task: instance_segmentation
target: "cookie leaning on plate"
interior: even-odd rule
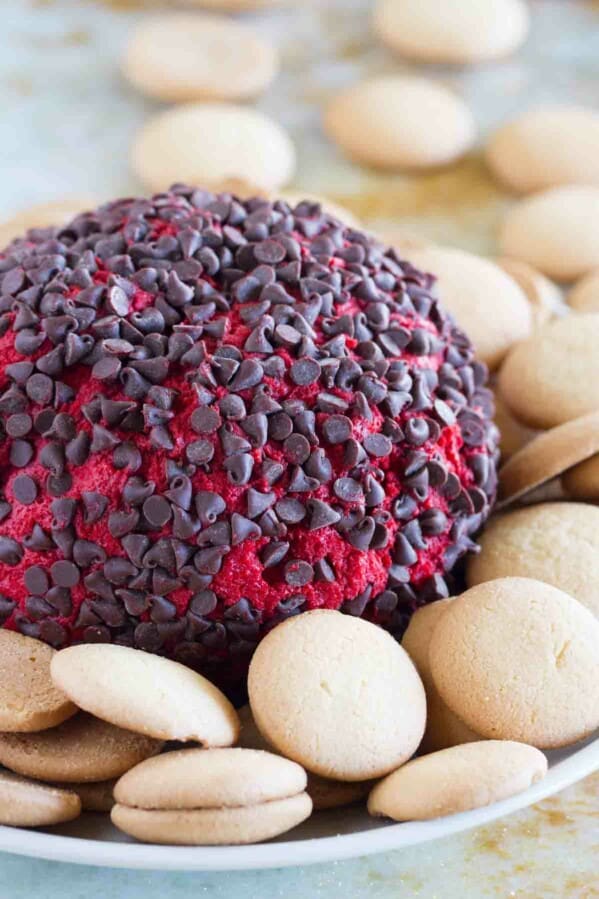
[[[319,775],[340,780],[357,781],[373,778],[389,772],[412,756],[420,743],[425,727],[426,703],[423,685],[409,656],[389,634],[365,620],[327,610],[315,610],[287,620],[270,632],[258,646],[249,668],[248,691],[252,713],[259,729],[276,750]]]
[[[461,595],[459,601],[451,604],[433,632],[430,648],[431,671],[438,691],[451,710],[482,737],[520,741],[542,748],[555,748],[569,745],[591,734],[599,725],[599,653],[599,622],[587,608],[558,588],[527,578],[507,577],[480,584]]]
[[[38,780],[64,783],[95,782],[118,777],[135,765],[160,751],[163,744],[157,740],[119,728],[84,713],[80,713],[59,726],[39,733],[20,734],[0,733],[0,763],[15,772]]]
[[[427,820],[483,807],[522,792],[543,778],[547,771],[547,760],[539,750],[529,745],[512,741],[487,740],[460,745],[422,756],[409,762],[385,778],[374,787],[369,797],[368,808],[371,815],[389,817],[399,821],[412,820]]]
[[[180,663],[128,647],[102,644],[85,644],[66,648],[56,655],[51,666],[52,678],[81,708],[114,725],[159,739],[199,742],[207,746],[228,746],[234,744],[239,732],[239,722],[234,708],[221,691],[205,678]]]
[[[69,821],[78,817],[81,811],[81,802],[75,792],[33,782],[10,772],[0,771],[0,824],[16,827],[34,827],[49,826]]]
[[[544,502],[506,512],[493,518],[480,538],[480,553],[469,560],[466,572],[467,582],[470,587],[505,577],[533,578],[558,588],[576,599],[599,617],[599,508],[589,504],[566,502]]]
[[[137,766],[119,780],[114,791],[116,802],[111,814],[113,823],[122,830],[142,840],[169,844],[208,845],[253,843],[269,839],[294,827],[310,815],[313,803],[305,792],[307,774],[298,764],[266,751],[238,749],[185,750],[168,753]]]
[[[402,645],[415,665],[425,687],[427,704],[427,719],[426,728],[419,751],[431,752],[452,746],[479,740],[479,736],[459,719],[440,697],[431,674],[429,655],[430,643],[436,626],[451,604],[459,600],[455,597],[450,597],[418,608],[412,617],[402,640]]]
[[[0,681],[0,732],[34,732],[54,727],[75,714],[77,709],[64,693],[51,682],[50,664],[55,652],[50,646],[14,631],[0,630],[0,670],[2,674]]]

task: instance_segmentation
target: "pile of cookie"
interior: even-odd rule
[[[138,840],[163,844],[208,845],[252,843],[273,838],[299,825],[315,811],[367,799],[369,814],[399,820],[424,820],[480,807],[516,794],[543,778],[548,768],[543,750],[569,745],[590,735],[599,724],[599,622],[584,606],[559,589],[529,578],[500,578],[420,609],[411,621],[402,646],[376,625],[335,611],[317,610],[286,620],[267,635],[253,656],[248,679],[249,705],[238,713],[223,693],[202,676],[176,662],[124,646],[101,644],[76,645],[57,652],[36,640],[11,631],[0,631],[0,764],[0,822],[14,826],[47,826],[72,820],[84,810],[110,813],[115,826]]]

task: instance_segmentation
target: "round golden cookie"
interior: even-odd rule
[[[0,770],[0,824],[17,827],[36,827],[49,826],[69,821],[79,817],[81,810],[81,802],[75,792],[33,782],[13,773]]]
[[[528,339],[521,342],[508,355],[499,374],[499,388],[506,403],[519,420],[533,428],[549,428],[599,410],[599,352],[599,314],[571,315],[551,322],[539,329]]]
[[[423,685],[408,655],[388,633],[367,621],[329,610],[315,610],[287,620],[272,630],[258,646],[250,664],[248,686],[251,709],[258,728],[275,749],[303,765],[307,770],[332,779],[355,781],[381,776],[404,762],[416,751],[425,729],[426,703]]]
[[[532,317],[530,305],[523,291],[514,280],[492,261],[457,249],[433,246],[423,249],[413,249],[408,253],[410,262],[420,269],[434,274],[438,280],[437,292],[444,307],[452,313],[458,324],[470,337],[480,358],[492,369],[496,368],[513,345],[527,337],[532,331]]]
[[[599,410],[554,427],[547,431],[539,433],[508,459],[499,472],[499,507],[507,505],[530,493],[538,487],[550,481],[584,460],[593,457],[599,450]]]
[[[431,671],[438,691],[451,710],[482,737],[520,741],[542,748],[554,748],[571,744],[591,734],[599,725],[599,623],[590,610],[564,592],[548,584],[522,577],[505,577],[472,587],[450,606],[434,630],[430,646]]]
[[[117,803],[111,814],[116,826],[141,839],[167,843],[201,844],[248,843],[270,838],[291,828],[309,816],[313,805],[306,793],[306,772],[296,763],[269,752],[239,748],[227,749],[194,749],[171,752],[142,763],[123,776],[116,785],[114,792]]]
[[[185,666],[174,661],[124,646],[104,644],[84,644],[67,648],[56,654],[51,667],[52,678],[79,707],[114,725],[152,737],[165,740],[196,741],[208,746],[230,746],[236,741],[239,731],[239,722],[234,708],[221,691],[205,678]]]
[[[528,193],[565,184],[599,184],[599,113],[595,110],[581,106],[555,105],[538,107],[528,111],[503,125],[491,136],[486,148],[486,159],[491,170],[498,180],[514,191]]]
[[[456,597],[449,597],[420,607],[413,615],[402,639],[402,645],[412,660],[424,684],[427,702],[427,721],[426,728],[420,748],[421,752],[431,752],[460,744],[480,740],[479,736],[464,724],[448,707],[439,695],[431,674],[429,658],[429,647],[433,632],[437,624],[451,603],[455,602]]]
[[[576,312],[587,313],[599,313],[599,270],[593,270],[584,277],[572,287],[567,296],[567,301],[570,308]]]
[[[513,415],[503,399],[499,391],[495,388],[494,395],[495,413],[494,420],[500,434],[500,443],[501,457],[504,462],[529,443],[538,433],[535,429],[530,428],[518,421]]]
[[[45,228],[53,226],[60,226],[68,222],[83,210],[96,208],[98,200],[86,194],[68,197],[34,205],[18,211],[10,219],[0,223],[0,247],[4,248],[14,239],[22,236],[31,228]]]
[[[499,241],[502,253],[528,263],[546,275],[558,281],[573,281],[599,266],[599,186],[567,185],[546,190],[518,202],[506,213],[499,232]]]
[[[452,747],[414,759],[379,782],[371,792],[368,803],[369,814],[389,817],[398,821],[427,820],[484,807],[522,792],[545,777],[547,770],[547,760],[539,750],[530,745],[506,740],[486,740]]]
[[[547,502],[509,511],[492,519],[479,538],[481,552],[469,558],[467,569],[467,584],[473,586],[500,578],[513,576],[537,579],[562,590],[579,601],[599,617],[599,508],[582,503],[560,502]]]
[[[562,485],[565,492],[571,499],[583,500],[593,502],[599,502],[599,450],[597,454],[567,470],[562,477]]]
[[[305,770],[296,763],[271,752],[241,748],[220,749],[185,749],[166,753],[146,760],[122,776],[114,789],[115,800],[120,804],[151,809],[233,808],[250,806],[296,795],[305,791],[307,779]]]
[[[149,189],[159,191],[176,182],[196,183],[209,187],[242,181],[267,192],[278,190],[292,179],[296,164],[295,149],[287,133],[274,121],[258,110],[233,104],[204,102],[184,104],[163,111],[150,118],[137,136],[132,151],[132,166],[135,174]]]
[[[457,64],[473,64],[505,57],[514,52],[525,40],[529,30],[530,18],[527,5],[521,0],[462,0],[452,3],[435,0],[378,0],[374,14],[374,29],[380,40],[392,50],[403,56],[416,61]]]
[[[425,169],[449,164],[467,152],[474,143],[476,131],[473,116],[463,100],[439,83],[420,77],[396,75],[384,75],[360,82],[342,91],[330,101],[325,111],[324,126],[329,137],[354,161],[379,168],[391,170]],[[431,121],[435,121],[435,128],[431,128]]]
[[[123,72],[128,81],[142,93],[167,102],[183,102],[197,100],[243,100],[253,98],[262,92],[275,77],[278,65],[277,55],[274,47],[251,28],[232,19],[215,15],[171,12],[147,19],[143,19],[130,38],[123,62]]]
[[[256,843],[271,839],[292,829],[308,818],[312,810],[311,800],[305,792],[294,796],[247,807],[170,810],[150,810],[117,804],[111,810],[111,820],[116,827],[139,840],[147,842],[171,845],[236,845]]]
[[[553,282],[527,263],[510,257],[498,257],[495,261],[520,287],[526,296],[531,306],[534,327],[538,327],[550,320],[563,310],[562,294],[559,288]]]
[[[371,782],[352,782],[335,780],[307,772],[307,782],[306,791],[312,800],[314,811],[342,807],[364,799],[371,788]],[[238,710],[241,728],[238,744],[241,748],[258,749],[273,752],[272,747],[262,735],[254,722],[249,704]]]
[[[118,777],[135,765],[159,752],[162,747],[162,742],[118,728],[108,723],[82,713],[54,728],[35,734],[22,734],[0,733],[0,763],[15,772],[38,780],[65,783],[104,781]]]
[[[35,732],[56,726],[76,713],[77,709],[64,693],[53,684],[50,675],[50,662],[56,651],[42,642],[13,631],[0,629],[0,668],[2,675],[0,682],[0,731],[17,732]]]

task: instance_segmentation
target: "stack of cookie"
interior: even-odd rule
[[[248,682],[250,705],[238,715],[226,697],[205,678],[176,662],[121,645],[75,645],[59,652],[19,633],[0,631],[0,665],[5,674],[0,695],[0,822],[14,826],[46,826],[74,819],[84,809],[110,813],[115,826],[142,841],[190,845],[255,843],[282,834],[308,818],[314,809],[338,807],[368,797],[369,813],[401,820],[427,819],[476,808],[521,792],[546,774],[547,760],[540,750],[568,745],[589,735],[599,724],[599,622],[583,605],[555,587],[527,578],[502,578],[421,609],[412,620],[402,646],[376,625],[335,611],[318,610],[284,621],[263,640],[252,659]]]

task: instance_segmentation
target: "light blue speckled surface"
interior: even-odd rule
[[[367,859],[294,870],[210,875],[111,871],[0,856],[0,899],[27,899],[41,893],[45,899],[174,899],[191,896],[225,899],[347,899],[351,897],[449,899],[481,897],[532,899],[593,899],[599,897],[598,854],[599,777],[595,777],[534,808],[487,827],[416,848]],[[139,98],[123,85],[118,73],[119,54],[131,24],[143,14],[75,0],[2,0],[0,39],[0,220],[33,203],[84,191],[102,199],[139,190],[128,169],[127,158],[132,135],[154,105]],[[326,142],[319,131],[319,106],[328,93],[362,73],[394,70],[398,64],[374,45],[368,31],[369,0],[307,0],[256,19],[260,28],[274,37],[282,48],[284,70],[276,86],[259,104],[286,124],[299,147],[298,187],[339,197],[372,226],[391,227],[475,249],[492,251],[494,225],[507,200],[495,188],[476,155],[451,171],[415,179],[373,175],[348,165]],[[510,60],[464,73],[439,69],[432,73],[460,91],[474,107],[482,132],[533,102],[552,100],[599,103],[599,5],[586,0],[535,0],[533,34],[526,48]]]

